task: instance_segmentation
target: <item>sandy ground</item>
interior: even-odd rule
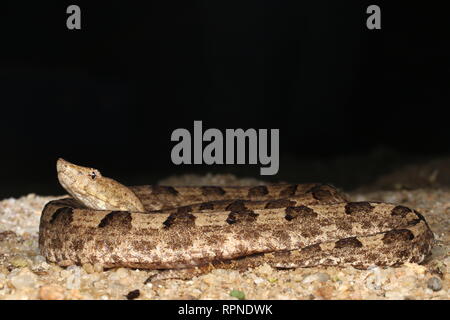
[[[428,186],[422,189],[404,190],[397,185],[395,191],[376,191],[384,188],[372,188],[348,194],[354,200],[376,200],[397,203],[416,208],[425,216],[433,231],[437,240],[431,257],[422,265],[410,264],[395,268],[375,268],[368,270],[357,270],[353,268],[301,268],[293,270],[276,270],[265,264],[244,272],[217,269],[207,274],[188,280],[169,280],[146,282],[149,277],[159,271],[135,270],[121,268],[104,271],[96,266],[88,265],[63,268],[47,263],[39,253],[38,244],[38,229],[40,213],[45,203],[56,197],[42,197],[32,194],[16,199],[11,198],[0,201],[0,299],[269,299],[448,299],[450,291],[448,274],[450,267],[449,247],[450,241],[450,190],[442,187],[437,188]],[[171,177],[161,182],[162,184],[195,185],[209,184],[220,185],[252,185],[260,183],[253,179],[237,179],[233,176],[221,176],[207,175],[203,177],[188,175],[180,177]]]

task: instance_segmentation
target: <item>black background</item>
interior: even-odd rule
[[[277,176],[263,178],[295,182],[328,181],[349,189],[368,182],[398,165],[448,154],[450,135],[446,113],[449,103],[448,12],[443,9],[444,2],[376,1],[186,1],[108,2],[2,2],[1,11],[0,93],[2,150],[0,164],[0,197],[16,196],[31,192],[42,194],[63,193],[55,178],[55,162],[58,156],[82,165],[92,166],[126,184],[152,183],[171,174],[197,172],[234,173],[240,176],[259,176],[259,166],[176,166],[171,163],[170,152],[174,144],[170,139],[172,130],[182,127],[192,131],[194,120],[202,120],[204,128],[280,128],[280,170]],[[382,11],[382,30],[366,29],[366,9],[369,4],[379,4]],[[81,8],[82,30],[66,29],[66,7],[77,3]]]

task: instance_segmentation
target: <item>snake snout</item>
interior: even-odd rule
[[[62,158],[58,158],[56,165],[57,169],[57,171],[62,171],[63,169],[68,167],[68,162],[66,161]]]

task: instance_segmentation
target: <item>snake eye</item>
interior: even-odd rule
[[[96,178],[96,174],[93,170],[89,175],[90,175],[90,177],[94,180]]]

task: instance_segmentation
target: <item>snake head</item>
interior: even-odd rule
[[[145,210],[141,202],[134,193],[134,192],[127,187],[112,179],[105,177],[96,169],[88,167],[78,166],[59,157],[56,164],[58,179],[61,185],[70,195],[88,207],[97,210],[118,210],[144,212]]]
[[[62,186],[70,193],[70,188],[81,187],[91,183],[95,180],[102,178],[100,171],[94,168],[79,166],[69,162],[61,158],[57,159],[57,169],[58,179]]]
[[[62,175],[79,176],[77,177],[83,176],[87,177],[93,180],[102,177],[100,171],[94,168],[84,167],[73,164],[61,158],[60,157],[57,161],[57,169],[58,175],[62,174]]]
[[[89,188],[99,181],[102,176],[100,172],[96,169],[88,167],[79,166],[69,162],[61,158],[59,158],[56,165],[57,169],[58,180],[67,192],[76,198],[78,198],[76,195]]]

